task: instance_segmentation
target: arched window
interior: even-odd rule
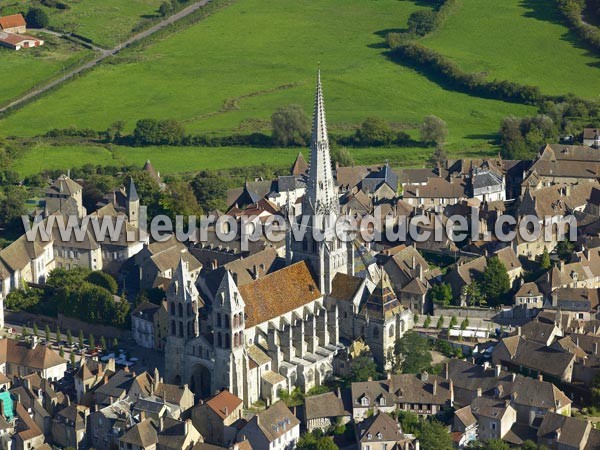
[[[230,336],[231,335],[227,334],[225,336],[225,348],[229,349],[230,347]]]
[[[179,317],[183,317],[183,307],[181,303],[179,303],[178,306],[178,315]]]
[[[171,322],[171,333],[174,337],[175,336],[177,332],[176,329],[176,323],[173,319]]]
[[[190,317],[192,316],[192,306],[189,302],[187,305],[187,316]]]
[[[229,328],[229,315],[225,314],[224,317],[224,328]]]
[[[374,327],[373,330],[372,335],[373,333],[373,338],[378,338],[379,336],[379,329],[378,327]]]
[[[179,337],[184,337],[184,330],[183,323],[181,320],[179,323]]]
[[[188,322],[188,337],[190,337],[194,336],[194,325],[193,321],[189,321],[191,322]]]
[[[170,308],[171,315],[175,315],[175,304],[176,303],[172,302],[171,301]]]
[[[217,325],[215,326],[220,327],[221,327],[221,314],[219,313],[217,313]]]
[[[218,347],[222,347],[222,337],[221,333],[217,333],[217,345]]]
[[[394,337],[394,333],[395,329],[394,330],[394,325],[392,325],[389,327],[389,331],[388,334],[390,338],[393,338]]]

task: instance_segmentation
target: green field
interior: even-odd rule
[[[93,40],[98,46],[113,47],[133,33],[133,28],[142,22],[155,17],[162,0],[61,0],[70,7],[66,10],[43,7],[50,17],[50,27],[58,31],[73,32]],[[38,3],[30,0],[0,0],[3,14],[27,10],[32,3]]]
[[[0,134],[31,136],[55,127],[77,126],[104,129],[117,120],[125,120],[130,131],[138,119],[148,117],[177,119],[183,122],[190,133],[224,134],[242,130],[265,131],[270,115],[279,106],[297,102],[311,111],[316,68],[321,65],[328,116],[332,131],[348,130],[369,116],[378,116],[415,127],[425,115],[435,114],[447,121],[450,130],[449,149],[460,153],[467,149],[489,148],[502,118],[510,114],[523,115],[535,113],[535,108],[485,99],[445,90],[415,71],[389,61],[385,56],[384,36],[387,30],[404,28],[410,13],[421,8],[412,2],[393,0],[304,0],[241,0],[189,28],[175,33],[141,50],[131,49],[115,59],[120,64],[105,64],[0,121]]]
[[[290,167],[295,159],[299,149],[281,148],[217,147],[157,147],[135,148],[116,146],[111,147],[74,145],[66,146],[53,146],[45,144],[38,144],[24,152],[11,168],[24,177],[38,173],[44,170],[67,170],[89,164],[106,166],[111,165],[119,166],[132,165],[143,166],[144,162],[149,159],[155,168],[163,174],[169,174],[200,171],[206,169],[228,169],[243,166],[250,167],[265,164],[276,167]],[[387,159],[393,167],[411,165],[422,166],[434,149],[420,148],[360,148],[362,149],[349,149],[357,164],[380,164]],[[302,149],[305,157],[309,157],[307,149]]]
[[[86,50],[82,47],[60,38],[40,33],[40,37],[45,40],[45,46],[31,49],[25,49],[17,52],[0,46],[0,70],[2,74],[0,86],[0,105],[23,94],[41,84],[46,80],[53,77],[60,76],[61,72],[91,55],[92,51]]]
[[[526,84],[539,86],[543,93],[553,95],[564,94],[570,92],[588,99],[600,99],[600,58],[581,47],[581,43],[565,26],[553,0],[504,0],[493,3],[488,0],[461,0],[460,6],[448,19],[441,29],[424,39],[423,43],[455,61],[463,69],[470,72],[483,72],[488,74],[490,79],[504,79]]]

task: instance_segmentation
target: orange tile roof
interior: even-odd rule
[[[22,14],[16,14],[7,16],[3,17],[0,17],[0,28],[2,29],[19,27],[26,26],[26,22]]]
[[[240,287],[239,291],[245,303],[247,315],[246,324],[247,328],[254,326],[284,314],[320,298],[321,294],[305,261],[301,261],[292,265],[267,275],[255,281]]]
[[[243,401],[228,391],[224,390],[206,402],[208,407],[214,411],[222,419],[227,418]]]

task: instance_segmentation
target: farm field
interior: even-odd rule
[[[74,32],[94,41],[98,45],[111,48],[132,34],[133,28],[141,22],[157,15],[157,11],[162,1],[158,0],[61,0],[70,8],[63,10],[55,8],[42,7],[47,13],[50,19],[50,27],[61,32]],[[0,7],[5,14],[26,10],[33,2],[29,0],[0,0]]]
[[[2,73],[2,83],[0,83],[0,105],[27,92],[49,78],[60,76],[62,71],[92,55],[92,51],[58,37],[39,33],[40,37],[45,40],[45,46],[16,52],[0,46],[0,73]]]
[[[67,170],[88,164],[99,165],[130,165],[143,166],[144,162],[149,159],[155,168],[163,174],[169,174],[198,171],[206,169],[228,169],[236,167],[244,167],[259,166],[263,164],[285,168],[290,167],[300,149],[296,148],[207,147],[154,147],[136,148],[112,146],[110,150],[102,146],[85,146],[81,145],[53,146],[46,144],[39,144],[27,150],[16,160],[11,168],[24,177],[38,173],[43,170]],[[380,164],[386,160],[394,167],[407,166],[422,166],[434,149],[422,148],[362,148],[360,149],[349,149],[357,164]],[[308,149],[302,149],[305,158],[309,158]]]
[[[494,2],[493,11],[489,10],[490,4],[488,0],[461,0],[458,8],[449,17],[441,28],[424,39],[422,43],[450,58],[466,71],[487,73],[490,79],[500,79],[538,86],[544,94],[557,95],[571,92],[586,99],[600,99],[600,59],[581,46],[581,42],[564,24],[554,1],[514,0],[505,0]]]
[[[510,114],[521,116],[535,113],[535,108],[480,98],[445,90],[415,71],[389,61],[385,55],[384,37],[387,31],[406,27],[408,15],[422,7],[412,2],[392,0],[365,1],[359,0],[298,1],[282,0],[267,2],[260,0],[243,0],[235,3],[193,26],[140,49],[131,49],[114,59],[113,64],[103,64],[89,73],[0,120],[0,134],[30,136],[52,129],[72,126],[105,129],[116,120],[126,120],[126,130],[131,131],[139,118],[174,118],[184,124],[188,133],[221,135],[245,129],[249,123],[257,125],[251,131],[267,131],[269,118],[278,107],[292,103],[301,104],[307,112],[311,112],[316,68],[321,65],[328,118],[332,131],[352,129],[369,116],[380,116],[390,121],[416,128],[426,114],[434,114],[443,118],[449,126],[448,148],[453,153],[479,149],[490,151],[501,119]]]

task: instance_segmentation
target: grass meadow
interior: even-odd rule
[[[11,168],[24,177],[38,173],[44,170],[67,170],[89,164],[106,166],[111,165],[136,165],[142,167],[145,161],[149,159],[157,170],[166,175],[179,173],[192,172],[208,169],[229,169],[242,166],[252,167],[265,164],[275,167],[287,168],[291,166],[300,149],[296,148],[207,147],[154,147],[136,148],[117,146],[106,147],[102,146],[76,145],[53,146],[42,143],[33,146],[27,150],[16,161]],[[361,148],[349,150],[357,164],[380,164],[386,160],[394,167],[411,166],[423,166],[434,149],[428,148]],[[308,159],[308,149],[301,149],[304,155]],[[478,151],[473,156],[482,154]]]
[[[65,70],[93,54],[93,52],[78,45],[54,36],[39,33],[40,37],[45,40],[45,46],[36,48],[18,51],[14,51],[0,46],[0,72],[1,76],[0,91],[0,105],[4,104],[34,88],[50,78],[57,77]]]
[[[48,13],[50,20],[50,26],[58,31],[74,32],[92,40],[98,45],[106,47],[113,47],[133,33],[134,27],[149,18],[155,17],[162,0],[61,0],[70,7],[65,10],[54,8],[41,7]],[[3,14],[25,11],[33,2],[29,0],[0,0],[0,6]]]
[[[557,95],[571,92],[584,98],[600,100],[600,58],[581,46],[581,42],[565,25],[554,1],[526,0],[504,0],[491,3],[487,0],[461,0],[460,6],[448,19],[441,28],[423,40],[423,44],[450,58],[466,71],[486,73],[490,79],[502,79],[538,86],[544,94]]]
[[[422,7],[410,1],[386,0],[369,1],[359,0],[298,1],[294,0],[240,0],[197,24],[144,47],[131,49],[107,63],[17,111],[0,121],[0,134],[32,136],[56,127],[76,126],[104,129],[117,120],[125,120],[129,131],[139,118],[173,118],[185,124],[187,132],[218,135],[255,130],[267,131],[271,113],[282,105],[298,103],[311,112],[316,68],[321,65],[328,119],[333,133],[351,130],[368,116],[378,116],[414,129],[428,113],[438,115],[449,124],[448,148],[454,153],[475,149],[489,151],[502,118],[511,114],[519,116],[534,113],[535,108],[471,96],[446,90],[417,72],[387,60],[384,36],[389,31],[406,27],[408,15]]]

